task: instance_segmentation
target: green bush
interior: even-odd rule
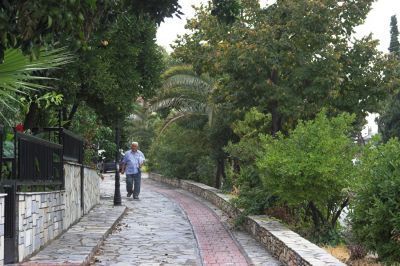
[[[345,114],[329,119],[322,111],[314,120],[305,122],[300,121],[296,128],[290,132],[288,137],[281,134],[274,138],[266,134],[262,141],[263,153],[259,153],[256,161],[259,168],[264,186],[279,198],[281,202],[292,208],[305,208],[305,219],[311,219],[313,226],[314,239],[326,239],[323,235],[334,235],[331,231],[336,229],[338,217],[343,209],[348,205],[349,197],[348,191],[354,183],[357,176],[352,160],[356,155],[358,150],[356,145],[350,137],[354,116]]]
[[[244,208],[247,214],[264,214],[266,209],[271,206],[276,199],[268,189],[263,186],[260,177],[260,173],[255,164],[256,156],[261,150],[260,141],[260,137],[268,132],[268,128],[270,124],[271,118],[269,114],[263,114],[255,108],[253,108],[246,113],[243,119],[235,122],[232,126],[234,133],[240,138],[240,142],[234,143],[230,142],[224,149],[229,155],[232,161],[232,168],[227,171],[233,186],[238,189],[239,194],[235,202],[239,207]],[[234,163],[238,166],[239,170],[235,168]]]
[[[183,179],[191,179],[196,181],[200,181],[200,177],[204,178],[205,172],[203,169],[204,162],[209,163],[203,159],[208,156],[210,149],[206,138],[200,130],[186,129],[176,124],[173,124],[151,144],[149,156],[147,156],[149,160],[149,166],[152,171],[156,171],[168,177],[171,177]]]
[[[361,169],[361,179],[357,188],[355,197],[352,204],[351,219],[353,233],[356,239],[360,242],[370,251],[377,253],[380,260],[390,264],[400,263],[400,142],[396,139],[392,139],[385,144],[377,146],[371,145],[366,150],[360,161],[359,165]]]
[[[214,185],[213,181],[216,174],[216,169],[215,160],[212,160],[210,156],[204,156],[198,159],[196,170],[196,174],[198,177],[199,182],[212,186]]]

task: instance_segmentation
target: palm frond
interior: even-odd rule
[[[167,70],[163,75],[164,81],[161,90],[156,98],[151,101],[148,111],[152,112],[164,109],[174,110],[166,120],[162,128],[161,133],[171,124],[181,119],[186,118],[189,116],[207,116],[208,120],[211,126],[216,107],[209,99],[214,89],[215,81],[206,75],[200,76],[196,75],[191,66],[185,65],[181,65],[179,66],[175,66]]]
[[[40,53],[40,57],[31,61],[29,57],[24,55],[20,49],[9,49],[4,52],[4,60],[0,65],[0,96],[9,99],[14,102],[21,103],[17,95],[25,94],[42,89],[48,89],[48,86],[38,83],[41,80],[50,80],[50,77],[34,75],[38,72],[57,68],[73,61],[75,57],[64,48],[57,49],[49,50],[42,49]],[[0,106],[4,106],[4,109],[14,112],[17,110],[11,107],[6,101],[0,101]],[[0,114],[0,116],[4,118],[4,114]]]
[[[211,84],[200,78],[199,77],[181,74],[180,74],[173,76],[166,80],[163,84],[162,91],[167,91],[171,88],[175,88],[177,87],[189,89],[196,92],[200,94],[209,94],[212,89],[212,84]]]
[[[196,76],[196,74],[194,71],[192,66],[190,65],[177,65],[169,68],[162,74],[161,78],[165,80],[173,76],[183,74],[192,76]]]
[[[193,116],[197,116],[200,114],[196,112],[190,112],[189,110],[185,112],[180,112],[170,116],[166,119],[160,131],[160,135],[172,124],[178,121],[179,120]]]

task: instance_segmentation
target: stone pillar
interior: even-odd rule
[[[0,194],[0,266],[4,265],[4,232],[5,214],[5,196],[8,194],[2,194],[4,193]]]

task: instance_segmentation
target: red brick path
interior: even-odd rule
[[[152,186],[147,188],[160,193],[161,193],[179,203],[186,213],[193,227],[198,243],[203,262],[205,266],[212,265],[222,265],[247,266],[248,264],[245,257],[237,245],[216,215],[206,206],[197,200],[173,190],[164,189]]]

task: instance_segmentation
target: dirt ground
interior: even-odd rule
[[[383,266],[383,264],[376,262],[373,258],[367,257],[364,258],[359,260],[352,261],[348,261],[348,260],[350,256],[348,249],[343,245],[335,247],[323,247],[325,250],[341,261],[345,263],[350,266]]]

